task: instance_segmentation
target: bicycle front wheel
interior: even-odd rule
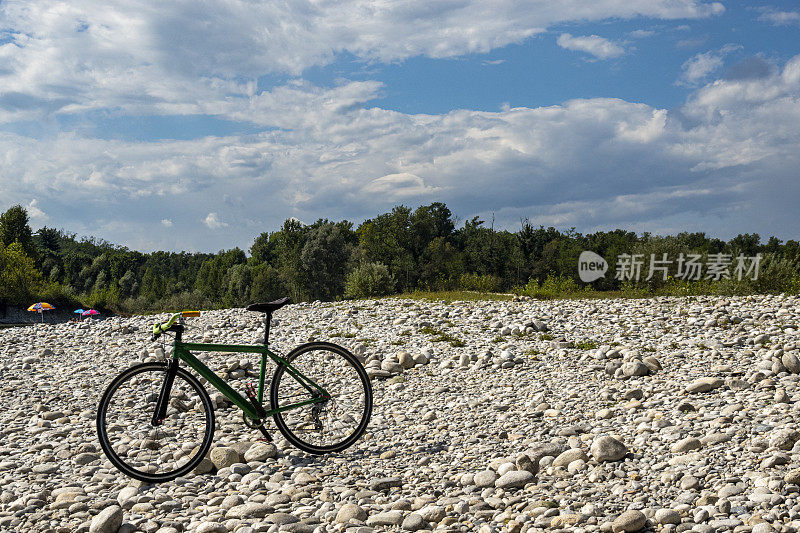
[[[200,463],[210,447],[213,436],[214,414],[210,398],[198,379],[179,367],[168,398],[165,418],[154,426],[153,419],[158,398],[167,375],[168,365],[163,363],[144,363],[127,369],[114,379],[105,392],[98,407],[97,430],[101,447],[112,464],[129,477],[151,483],[168,481],[188,473]]]
[[[292,369],[283,364],[278,365],[271,384],[271,409],[287,409],[272,415],[277,427],[290,443],[304,451],[315,454],[321,454],[340,451],[352,445],[365,431],[371,415],[373,400],[372,391],[368,375],[357,358],[343,347],[331,343],[315,342],[302,345],[290,352],[285,359]],[[321,391],[306,381],[304,377],[328,393],[329,399],[296,407],[290,406],[323,396]]]

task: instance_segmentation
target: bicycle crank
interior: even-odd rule
[[[264,437],[268,442],[272,442],[273,440],[270,434],[269,434],[264,426],[265,420],[261,419],[252,419],[243,412],[243,423],[248,427],[252,429],[257,429],[261,432]]]

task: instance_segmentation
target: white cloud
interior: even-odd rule
[[[800,195],[796,169],[800,167],[800,59],[799,55],[764,77],[716,80],[695,91],[683,107],[669,111],[642,104],[607,98],[570,100],[560,105],[535,108],[507,108],[497,112],[459,110],[440,115],[411,115],[363,105],[376,88],[342,86],[329,92],[304,86],[285,89],[293,107],[278,119],[283,129],[256,134],[182,141],[135,142],[89,139],[70,134],[44,140],[0,133],[2,208],[36,198],[60,227],[134,247],[212,250],[249,245],[257,232],[276,229],[288,216],[304,220],[369,218],[401,202],[413,206],[442,200],[462,217],[496,210],[499,224],[517,225],[521,215],[587,228],[622,225],[632,229],[697,228],[724,235],[755,231],[791,237],[800,223],[794,203]],[[152,213],[173,213],[175,231],[152,234]],[[182,220],[203,221],[213,232],[206,231]]]
[[[168,228],[173,226],[173,222],[169,219],[162,219],[161,221],[161,225]]]
[[[75,0],[67,3],[44,0],[9,0],[0,4],[0,21],[10,41],[0,46],[0,121],[37,120],[58,113],[76,113],[87,110],[108,109],[134,114],[212,114],[232,100],[258,99],[256,79],[270,73],[298,75],[311,66],[328,64],[344,51],[366,61],[394,62],[419,55],[440,58],[485,52],[530,38],[556,23],[642,17],[666,19],[711,17],[724,11],[721,3],[698,0],[645,0],[637,2],[602,0],[563,3],[546,0],[506,0],[499,2],[472,0],[377,2],[362,0],[299,2],[233,0],[141,3],[116,0]],[[613,44],[603,53],[608,54],[616,53]]]
[[[728,44],[719,49],[697,54],[682,64],[682,73],[677,83],[681,85],[694,86],[698,85],[723,66],[725,56],[733,52],[742,48],[740,45]]]
[[[25,208],[29,216],[33,221],[37,223],[46,221],[49,217],[47,215],[42,209],[38,207],[38,200],[34,198],[31,202],[27,204]]]
[[[636,38],[638,39],[650,37],[656,34],[656,32],[652,30],[648,30],[638,29],[640,30],[635,30],[629,33],[632,38]]]
[[[800,12],[794,11],[784,11],[770,10],[762,13],[758,18],[759,21],[767,22],[776,26],[795,25],[800,25]]]
[[[585,52],[590,54],[600,59],[608,59],[621,56],[625,51],[623,47],[605,38],[596,35],[586,36],[573,36],[568,33],[562,33],[557,40],[557,44],[561,47],[569,50]]]
[[[205,218],[203,222],[207,227],[213,230],[219,229],[228,226],[228,224],[220,220],[218,214],[214,212],[210,212]]]
[[[391,174],[377,178],[371,181],[363,187],[363,191],[373,195],[380,196],[382,201],[388,199],[392,201],[404,200],[415,197],[419,197],[433,193],[441,189],[437,187],[426,186],[422,178],[410,173],[404,172],[402,173]]]

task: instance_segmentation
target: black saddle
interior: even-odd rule
[[[268,313],[270,314],[284,306],[292,302],[290,297],[285,297],[271,302],[261,303],[257,303],[251,304],[246,307],[246,310],[250,311]]]

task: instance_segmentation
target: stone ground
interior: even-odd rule
[[[277,447],[258,442],[258,433],[243,426],[240,415],[215,395],[217,426],[211,457],[193,475],[155,486],[127,479],[108,462],[99,447],[94,426],[97,401],[115,374],[136,362],[160,357],[160,344],[149,341],[151,323],[167,316],[106,319],[85,324],[46,325],[0,330],[0,392],[4,401],[0,416],[0,531],[116,532],[391,531],[685,531],[788,532],[800,530],[800,421],[799,298],[784,295],[736,298],[660,298],[643,300],[428,302],[392,299],[291,305],[277,312],[270,345],[281,352],[310,339],[338,342],[360,356],[373,379],[375,406],[368,433],[345,453],[313,457],[290,446],[275,432]],[[254,344],[263,334],[259,315],[236,309],[205,312],[193,320],[185,339]],[[257,363],[227,354],[202,354],[208,364],[244,387]]]

